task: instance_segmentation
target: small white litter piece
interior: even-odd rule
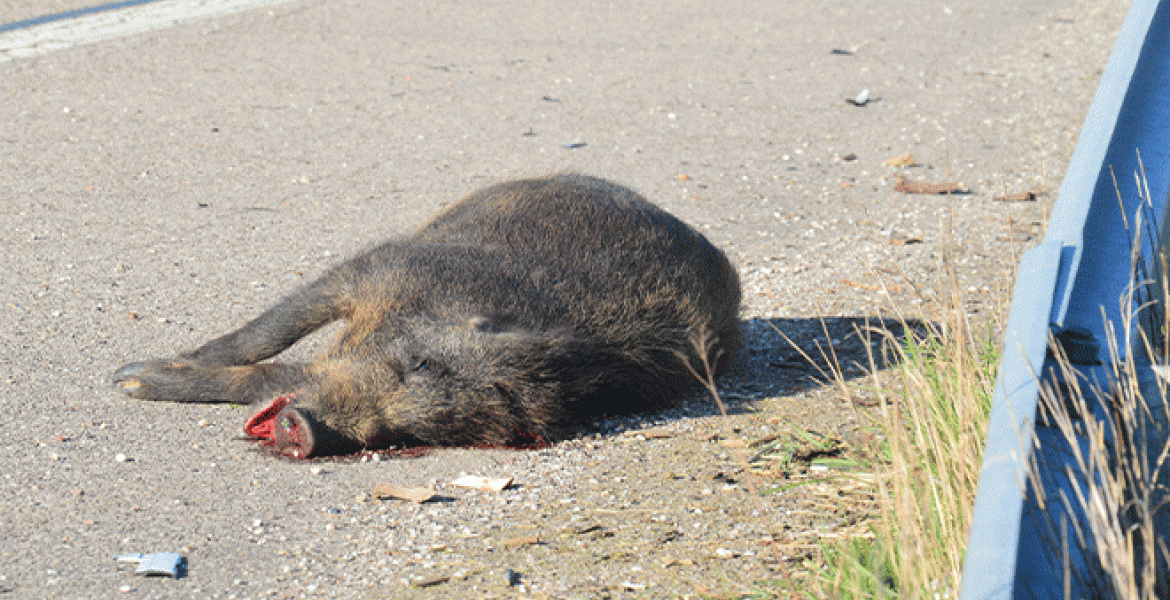
[[[498,492],[502,491],[512,484],[514,478],[491,478],[479,476],[466,475],[458,478],[451,482],[452,485],[462,487],[478,489]]]

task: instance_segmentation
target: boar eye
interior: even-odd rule
[[[424,358],[416,359],[410,369],[413,372],[426,372],[430,370],[431,366],[428,359]]]

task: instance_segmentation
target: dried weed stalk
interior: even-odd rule
[[[718,363],[721,354],[721,350],[714,350],[717,340],[713,333],[704,329],[701,333],[692,334],[690,342],[701,359],[701,372],[684,353],[680,355],[689,372],[700,382],[719,409],[725,429],[725,438],[744,441],[732,428],[726,407],[715,382],[715,375],[712,363]],[[766,530],[773,533],[770,537],[776,539],[770,521],[765,517],[771,512],[762,499],[758,480],[759,476],[750,467],[745,453],[739,450],[746,450],[747,446],[744,442],[733,453],[740,463],[744,476],[744,480],[761,519],[763,519]],[[777,565],[783,579],[787,580],[790,576],[784,557],[775,543],[768,544],[775,557]]]

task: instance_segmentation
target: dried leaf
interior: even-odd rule
[[[624,432],[623,435],[627,437],[634,437],[641,436],[647,439],[664,439],[673,437],[673,433],[665,429],[659,428],[654,429],[634,430]]]
[[[908,152],[903,154],[886,160],[882,165],[886,166],[898,167],[909,166],[916,164],[914,155]]]
[[[415,588],[426,588],[442,584],[448,581],[450,577],[444,576],[440,576],[433,578],[415,581],[411,586]]]
[[[994,197],[992,200],[1004,202],[1029,202],[1037,200],[1037,199],[1041,192],[1033,191],[1026,191],[1023,192]]]
[[[1014,232],[996,237],[996,241],[1007,242],[1026,242],[1033,239],[1034,235],[1026,232],[1014,231]]]
[[[428,488],[407,487],[390,484],[379,484],[375,489],[372,494],[375,498],[382,499],[388,499],[392,498],[397,499],[408,500],[417,504],[425,502],[431,499],[436,495],[435,491]]]
[[[897,176],[897,183],[895,187],[895,191],[907,194],[938,194],[969,193],[969,191],[962,183],[948,182],[935,184],[931,183],[907,181],[900,176]]]
[[[891,245],[904,246],[916,244],[924,242],[921,238],[913,236],[895,235],[891,235],[889,242]]]
[[[877,399],[860,396],[852,396],[848,399],[852,404],[863,407],[874,407],[879,405],[880,401]]]
[[[535,545],[540,543],[538,536],[533,535],[519,537],[503,540],[499,543],[502,547],[513,547],[531,545]]]
[[[842,277],[841,282],[853,287],[868,291],[885,291],[896,292],[902,290],[902,286],[897,284],[883,285],[878,285],[855,282]],[[892,239],[890,243],[894,243]]]

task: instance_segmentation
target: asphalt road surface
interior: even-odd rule
[[[109,375],[123,362],[177,353],[233,328],[346,255],[413,226],[475,187],[514,177],[570,170],[608,177],[633,187],[709,235],[742,269],[749,351],[724,388],[737,403],[737,426],[763,433],[780,422],[847,437],[859,427],[858,416],[845,402],[775,357],[789,350],[772,326],[814,348],[822,319],[902,314],[929,317],[951,267],[974,319],[992,318],[1007,300],[1015,258],[1037,240],[1126,7],[1124,2],[774,2],[375,2],[323,0],[288,2],[204,18],[164,19],[165,28],[97,41],[52,45],[0,62],[0,431],[0,598],[682,597],[743,592],[791,571],[760,540],[807,539],[828,525],[800,489],[753,502],[711,432],[722,426],[701,403],[649,419],[670,437],[642,439],[621,434],[644,423],[602,421],[594,434],[540,451],[436,450],[420,456],[312,463],[278,460],[236,438],[247,408],[134,402],[112,390]],[[139,578],[113,564],[115,554],[181,552],[189,562],[184,578]],[[445,501],[418,506],[368,497],[375,485],[436,485]],[[0,25],[86,6],[83,2],[0,3]],[[448,483],[462,473],[514,477],[517,485],[499,493],[463,490]],[[957,183],[967,194],[921,195],[896,191],[899,176],[910,182]],[[327,338],[319,335],[292,352],[305,357]],[[22,35],[22,29],[0,33],[0,53]],[[993,199],[1032,193],[1030,202]],[[910,152],[902,167],[884,164]]]

